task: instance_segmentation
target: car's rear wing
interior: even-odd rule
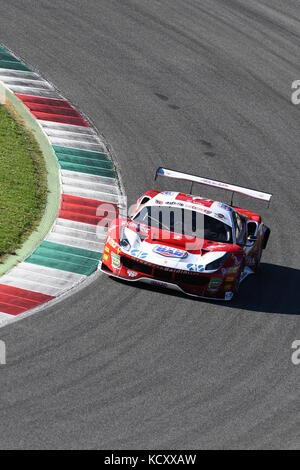
[[[212,186],[217,188],[226,190],[232,192],[232,198],[235,192],[236,193],[242,194],[247,196],[265,201],[269,204],[273,195],[255,190],[246,188],[222,182],[188,174],[161,167],[156,170],[155,181],[159,176],[177,179],[184,180],[191,182],[193,187],[194,183]],[[232,206],[232,199],[231,204]],[[192,187],[191,191],[192,192]]]

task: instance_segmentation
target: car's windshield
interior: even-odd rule
[[[152,228],[160,229],[190,237],[197,237],[202,239],[228,243],[232,243],[232,231],[231,227],[222,221],[201,213],[187,209],[174,207],[158,206],[146,206],[133,219],[135,222],[144,224]]]

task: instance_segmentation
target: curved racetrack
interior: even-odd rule
[[[38,1],[0,0],[0,40],[52,82],[96,124],[114,148],[130,204],[153,184],[154,170],[161,165],[275,193],[270,210],[249,200],[243,202],[261,211],[272,230],[269,248],[265,254],[260,274],[243,285],[239,296],[233,303],[223,304],[193,300],[168,293],[130,286],[100,276],[76,294],[34,316],[0,330],[0,337],[7,342],[8,366],[0,368],[0,448],[229,448],[300,448],[299,391],[300,368],[291,363],[291,343],[300,337],[299,188],[300,108],[291,104],[291,83],[300,77],[300,29],[298,0],[164,0]]]

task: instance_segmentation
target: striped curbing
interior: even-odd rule
[[[95,272],[102,257],[106,229],[98,225],[104,216],[99,209],[100,204],[111,204],[111,208],[104,214],[111,219],[118,210],[121,194],[116,171],[103,140],[77,110],[72,106],[46,81],[28,67],[4,47],[0,47],[0,80],[35,118],[41,130],[52,147],[59,165],[61,185],[61,204],[55,223],[45,239],[26,260],[15,267],[0,279],[0,325],[2,326],[16,317],[57,297],[69,290]]]

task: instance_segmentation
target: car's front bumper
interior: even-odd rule
[[[198,273],[184,273],[174,270],[170,271],[158,266],[154,267],[150,270],[151,265],[147,263],[143,264],[149,268],[149,272],[145,273],[131,267],[124,266],[120,257],[120,265],[116,268],[110,263],[103,262],[100,266],[101,271],[111,276],[131,282],[141,282],[156,286],[162,287],[175,290],[190,296],[214,300],[228,301],[232,299],[233,295],[233,282],[229,285],[222,276],[217,276],[205,275]],[[180,275],[186,282],[180,282]],[[131,266],[135,266],[133,263]]]

